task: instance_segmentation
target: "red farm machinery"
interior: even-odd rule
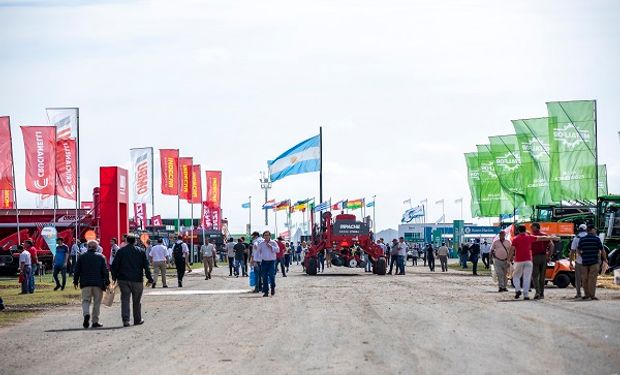
[[[310,246],[304,260],[304,266],[308,275],[316,275],[319,263],[318,256],[321,251],[325,256],[327,252],[331,252],[331,264],[335,266],[341,266],[354,268],[359,267],[364,268],[367,262],[362,256],[363,252],[368,255],[367,259],[371,263],[373,273],[380,275],[386,275],[387,261],[383,249],[373,242],[368,223],[357,221],[355,215],[342,213],[333,217],[331,212],[326,212],[321,215],[320,227],[311,222],[312,233]]]

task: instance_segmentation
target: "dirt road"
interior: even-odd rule
[[[248,278],[229,278],[227,268],[217,268],[215,278],[206,282],[198,271],[188,275],[183,289],[149,289],[143,299],[145,325],[121,328],[120,303],[103,309],[101,320],[105,327],[97,330],[81,328],[81,309],[77,306],[62,308],[18,325],[0,330],[2,374],[57,374],[66,373],[107,374],[169,373],[184,374],[280,374],[299,373],[322,374],[612,374],[620,372],[620,291],[599,290],[600,302],[573,301],[574,290],[549,288],[544,301],[512,301],[513,293],[497,293],[490,277],[474,277],[460,272],[432,273],[422,267],[408,267],[406,276],[377,276],[358,270],[332,268],[322,275],[313,278],[302,274],[300,267],[294,265],[288,278],[277,277],[277,296],[267,298],[245,292]]]

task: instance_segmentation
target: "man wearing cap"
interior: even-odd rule
[[[397,238],[392,240],[392,245],[390,249],[390,268],[388,274],[392,275],[392,271],[395,264],[396,266],[396,273],[400,272],[399,271],[397,263],[398,257],[398,242]]]
[[[508,292],[507,285],[507,276],[509,264],[508,261],[509,255],[509,250],[512,245],[510,241],[506,239],[506,232],[502,229],[499,234],[499,238],[494,241],[491,246],[491,256],[495,269],[498,278],[499,292]]]
[[[571,244],[570,253],[570,262],[571,268],[573,268],[575,272],[575,284],[576,294],[574,298],[578,299],[582,298],[582,292],[581,294],[582,284],[581,280],[582,276],[582,260],[581,256],[577,251],[580,239],[587,235],[587,224],[581,224],[578,228],[578,232],[574,238]]]
[[[127,245],[119,249],[113,263],[111,268],[113,280],[117,280],[121,291],[121,314],[124,327],[128,327],[130,320],[130,309],[129,302],[131,297],[133,308],[133,317],[134,325],[142,325],[144,321],[141,316],[141,299],[144,287],[143,280],[145,275],[150,284],[154,283],[152,278],[148,261],[145,252],[135,246],[136,237],[129,235],[126,240]]]
[[[61,238],[57,238],[56,243],[57,244],[55,253],[53,259],[53,278],[56,284],[54,290],[56,291],[59,289],[64,290],[66,283],[67,264],[69,257],[69,251],[68,247],[64,244],[64,240]],[[62,277],[62,285],[59,281],[58,277],[58,273],[61,273]]]

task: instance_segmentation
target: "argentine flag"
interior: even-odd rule
[[[283,178],[287,176],[318,171],[320,170],[320,134],[300,143],[286,151],[275,159],[268,162],[269,174],[272,182]]]

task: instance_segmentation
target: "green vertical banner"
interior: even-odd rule
[[[458,254],[459,245],[463,242],[464,234],[464,221],[462,220],[454,220],[453,223],[453,243],[452,245],[454,254]]]
[[[584,101],[548,102],[547,106],[548,114],[551,119],[549,125],[551,160],[550,190],[552,199],[558,202],[575,200],[595,202],[596,200],[598,183],[596,179],[597,170],[596,157],[597,153],[596,130],[596,102],[592,100]]]
[[[439,229],[435,229],[432,233],[432,239],[435,246],[437,247],[441,246],[442,240],[442,231]]]
[[[470,190],[471,200],[470,208],[472,217],[481,217],[480,204],[480,172],[477,153],[466,153],[465,156],[468,173],[468,181]]]
[[[518,141],[516,135],[511,135],[493,136],[489,137],[491,153],[494,159],[494,167],[500,184],[502,188],[506,193],[508,198],[514,207],[520,207],[525,205],[521,173],[521,159]]]
[[[480,205],[481,217],[496,217],[503,213],[512,213],[514,208],[501,186],[495,171],[495,159],[491,153],[489,145],[477,145],[480,182]]]
[[[598,195],[600,196],[604,195],[608,195],[608,187],[607,174],[607,170],[606,165],[599,165],[598,168]]]
[[[551,196],[549,184],[550,176],[550,157],[549,134],[549,118],[536,118],[534,119],[521,119],[512,121],[515,130],[519,145],[519,150],[521,157],[521,176],[525,197],[525,201],[528,206],[533,206],[553,203]]]

